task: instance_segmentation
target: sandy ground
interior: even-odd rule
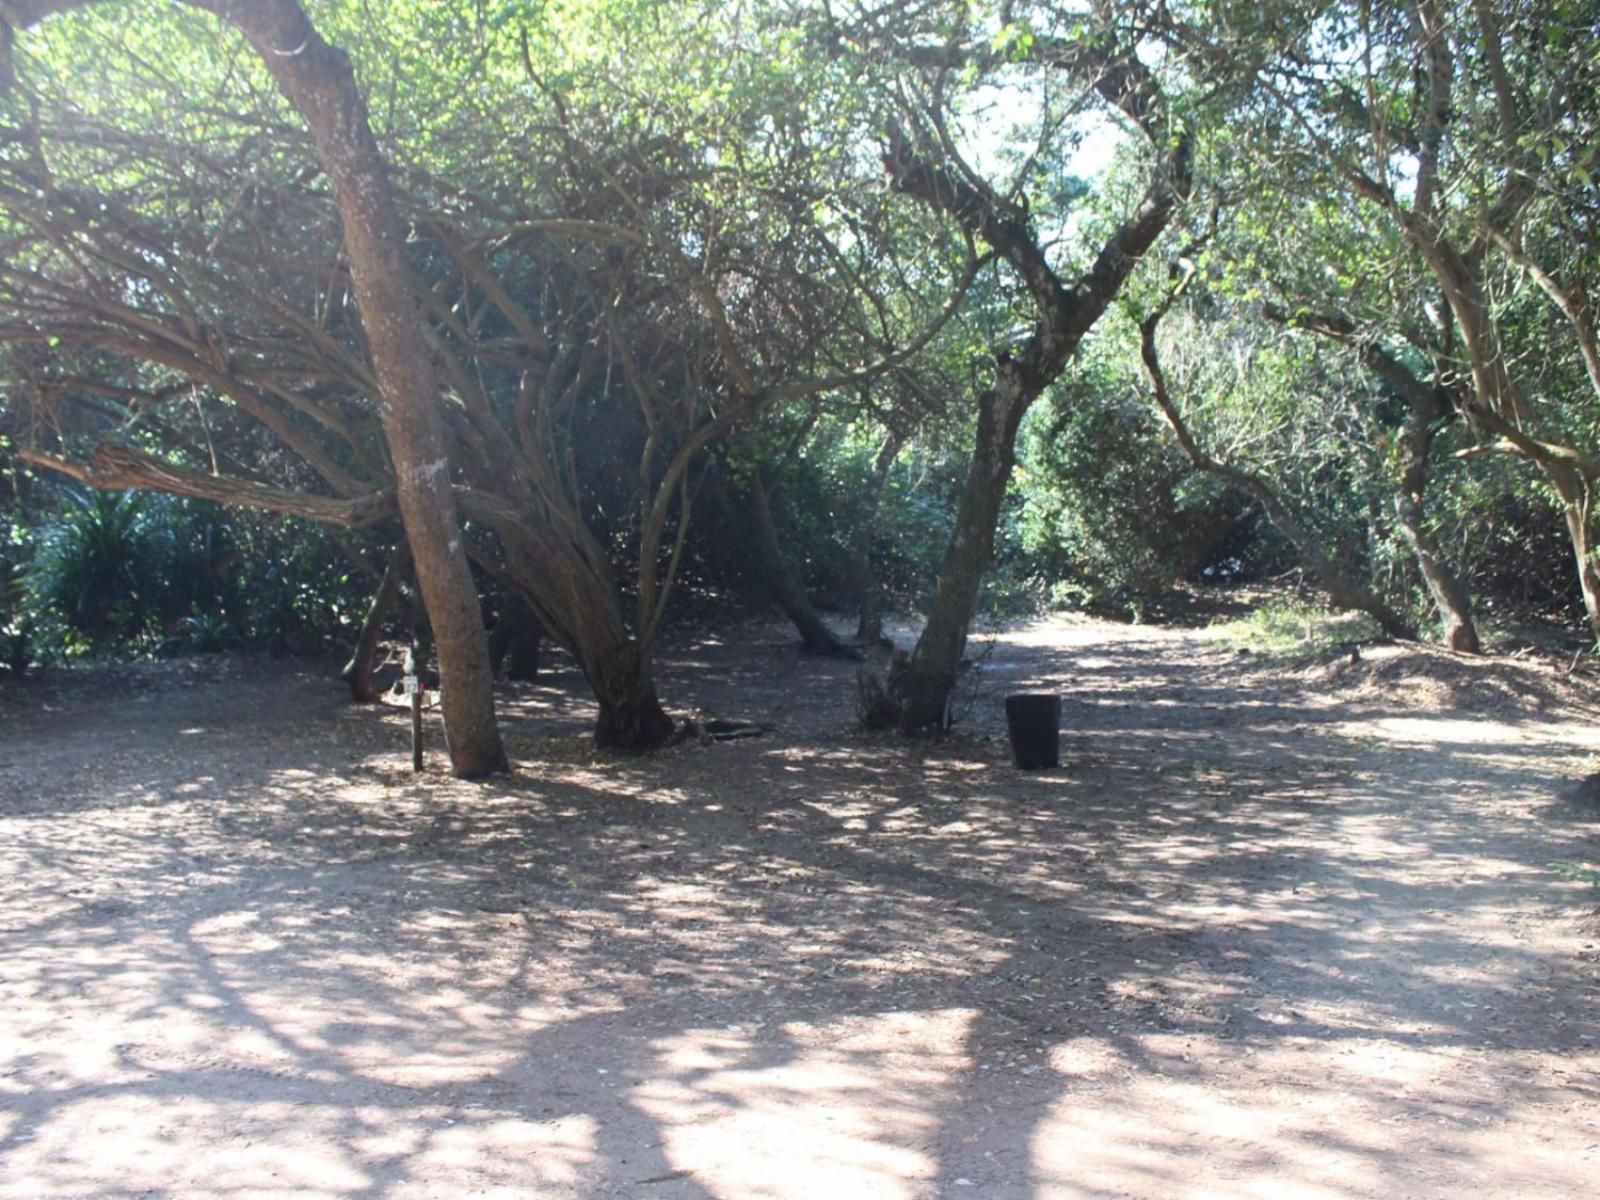
[[[1368,650],[1361,661],[1269,668],[1187,632],[1062,619],[1015,629],[994,643],[957,736],[910,744],[853,727],[853,665],[800,658],[779,626],[673,639],[660,670],[668,703],[774,723],[762,739],[680,747],[649,759],[596,757],[582,736],[588,711],[570,663],[504,696],[518,776],[480,786],[410,773],[403,713],[347,705],[326,663],[207,660],[52,677],[0,689],[0,1197],[639,1197],[659,1200],[1176,1197],[1592,1197],[1600,1177],[1600,933],[1594,892],[1562,881],[1546,863],[1600,857],[1600,725],[1594,691],[1537,662],[1474,663],[1436,652]],[[1000,696],[1026,686],[1064,694],[1064,768],[1018,773],[1000,735]]]

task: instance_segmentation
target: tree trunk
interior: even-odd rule
[[[1080,343],[1116,297],[1133,268],[1167,228],[1181,198],[1189,194],[1193,172],[1193,133],[1168,124],[1159,86],[1129,46],[1100,58],[1098,49],[1088,56],[1100,65],[1092,86],[1140,128],[1160,151],[1151,180],[1136,209],[1105,239],[1089,270],[1069,287],[1054,271],[1024,208],[938,164],[938,139],[912,137],[893,127],[885,163],[892,187],[951,217],[971,237],[983,239],[1015,272],[1032,299],[1036,323],[1021,346],[997,348],[993,388],[980,398],[976,445],[929,616],[907,668],[900,726],[905,733],[941,727],[948,721],[949,702],[969,626],[976,610],[979,582],[989,563],[1001,503],[1013,468],[1015,435],[1029,406],[1059,376]]]
[[[908,662],[901,684],[901,731],[909,732],[947,727],[948,710],[983,574],[989,565],[1000,509],[1015,462],[1015,439],[1022,417],[1038,392],[1028,387],[1020,371],[1002,369],[997,388],[980,397],[977,429],[972,456],[926,624]]]
[[[862,500],[862,510],[852,549],[852,567],[860,593],[860,606],[857,639],[863,648],[879,645],[883,640],[883,601],[882,588],[872,567],[871,550],[877,527],[877,518],[890,470],[903,444],[900,434],[891,431],[888,438],[876,457]]]
[[[649,658],[632,638],[609,644],[591,644],[579,660],[599,702],[599,710],[594,733],[596,745],[606,749],[629,750],[650,750],[662,744],[673,734],[674,725],[660,704],[651,674]]]
[[[295,0],[190,0],[242,29],[285,95],[304,117],[333,188],[343,227],[357,304],[379,384],[379,411],[396,472],[399,506],[438,649],[441,673],[441,706],[452,770],[459,778],[479,777],[509,769],[495,719],[487,641],[451,486],[451,470],[437,382],[403,249],[405,238],[384,165],[346,54],[323,41]]]
[[[468,496],[471,514],[496,530],[505,552],[504,576],[517,587],[548,634],[572,654],[584,673],[600,706],[594,734],[596,745],[606,749],[649,750],[665,743],[675,726],[660,704],[653,681],[651,648],[630,633],[622,619],[614,587],[595,572],[575,567],[572,562],[541,542],[542,532],[523,524],[505,505],[480,496]]]
[[[1594,548],[1589,526],[1593,495],[1590,483],[1579,471],[1561,464],[1540,463],[1559,497],[1573,550],[1587,617],[1593,636],[1600,641],[1600,573],[1594,560]]]
[[[497,674],[509,656],[507,678],[513,681],[528,682],[536,680],[540,665],[540,646],[544,631],[543,626],[524,597],[514,593],[507,597],[505,606],[490,636],[490,651],[492,666]]]
[[[353,655],[340,673],[351,689],[353,700],[358,703],[373,703],[379,698],[372,684],[372,677],[384,621],[401,592],[402,584],[411,562],[409,547],[402,543],[390,558],[362,625]]]
[[[861,657],[860,651],[837,638],[828,628],[806,594],[804,587],[783,556],[771,515],[768,494],[759,470],[752,471],[748,492],[756,539],[757,565],[762,581],[788,619],[793,623],[800,634],[804,651],[811,654],[855,659]]]
[[[1467,589],[1445,559],[1424,522],[1424,500],[1428,475],[1428,460],[1439,419],[1445,414],[1444,406],[1436,400],[1430,410],[1412,401],[1399,438],[1401,477],[1395,500],[1396,519],[1412,551],[1442,622],[1445,640],[1453,651],[1478,654],[1481,646],[1471,611]]]

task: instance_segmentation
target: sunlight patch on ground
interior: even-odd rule
[[[782,1053],[743,1029],[689,1031],[656,1043],[660,1076],[637,1087],[632,1100],[663,1132],[663,1148],[672,1167],[717,1181],[701,1184],[718,1200],[754,1198],[871,1197],[875,1200],[903,1200],[927,1194],[926,1183],[938,1173],[934,1142],[955,1079],[971,1064],[959,1048],[978,1013],[970,1008],[927,1012],[892,1012],[858,1018],[823,1029],[804,1024],[784,1025]]]
[[[1060,650],[1079,645],[1102,645],[1106,643],[1105,626],[1089,618],[1068,614],[1055,614],[1005,629],[994,639],[999,644]],[[1144,625],[1135,627],[1119,627],[1120,641],[1123,645],[1143,642],[1154,643],[1173,640],[1183,636],[1182,632],[1157,626]],[[975,647],[988,640],[980,634],[974,634],[970,641]]]
[[[177,1095],[112,1094],[61,1105],[31,1139],[8,1152],[8,1175],[14,1179],[31,1181],[38,1195],[180,1195],[196,1200],[247,1195],[268,1200],[281,1196],[317,1200],[357,1193],[371,1184],[370,1177],[351,1164],[336,1133],[343,1116],[335,1109],[321,1108],[314,1113],[295,1103],[237,1103]],[[291,1154],[273,1140],[276,1132],[309,1123],[323,1127],[322,1139],[300,1139]]]
[[[1575,724],[1557,724],[1545,721],[1534,724],[1510,723],[1481,718],[1418,717],[1380,717],[1358,722],[1344,722],[1335,727],[1343,735],[1357,741],[1374,739],[1407,746],[1455,745],[1484,747],[1551,746],[1569,744],[1600,751],[1600,727]]]
[[[457,1114],[427,1134],[426,1144],[408,1157],[407,1174],[433,1180],[473,1180],[471,1196],[488,1200],[516,1200],[539,1195],[546,1187],[579,1191],[594,1163],[601,1122],[587,1114],[572,1114],[555,1121],[536,1122],[492,1114]],[[407,1181],[382,1191],[387,1200],[433,1200],[440,1195],[437,1185]]]
[[[1332,1059],[1307,1039],[1278,1042],[1266,1050],[1235,1049],[1216,1072],[1192,1071],[1184,1051],[1192,1041],[1165,1035],[1118,1047],[1105,1040],[1083,1039],[1057,1047],[1050,1063],[1065,1084],[1063,1093],[1036,1127],[1032,1139],[1037,1200],[1078,1200],[1086,1194],[1324,1200],[1385,1193],[1398,1167],[1420,1152],[1443,1155],[1468,1175],[1493,1172],[1501,1195],[1540,1195],[1542,1182],[1567,1176],[1570,1166],[1538,1137],[1535,1123],[1495,1106],[1496,1097],[1471,1088],[1470,1051],[1403,1046],[1382,1038],[1347,1040]],[[1492,1131],[1499,1146],[1490,1162],[1474,1140]]]
[[[157,1195],[222,1200],[285,1196],[635,1198],[905,1200],[1379,1196],[1588,1196],[1600,1151],[1592,1093],[1593,927],[1573,915],[1588,893],[1554,908],[1548,859],[1576,857],[1589,827],[1541,818],[1556,786],[1600,741],[1570,704],[1539,710],[1513,689],[1485,723],[1388,693],[1353,705],[1316,673],[1245,672],[1193,640],[1069,621],[1002,655],[1069,701],[1063,770],[1029,776],[1010,767],[1002,737],[906,744],[856,733],[846,708],[855,666],[804,663],[806,692],[765,653],[735,680],[779,726],[760,742],[674,748],[650,759],[599,756],[581,735],[539,738],[541,763],[517,778],[473,785],[446,778],[435,739],[427,775],[411,776],[403,720],[330,719],[299,684],[262,709],[292,714],[265,731],[229,725],[226,747],[175,734],[238,708],[235,690],[191,688],[130,731],[123,710],[83,710],[75,724],[6,746],[27,784],[0,798],[0,1200]],[[998,686],[972,721],[1000,730]]]
[[[112,1095],[81,1100],[55,1110],[52,1121],[9,1150],[11,1177],[29,1181],[36,1195],[180,1195],[191,1200],[235,1200],[239,1197],[321,1200],[380,1192],[393,1200],[442,1194],[433,1186],[383,1179],[385,1161],[406,1163],[405,1173],[440,1179],[473,1179],[472,1195],[538,1196],[542,1187],[573,1189],[593,1163],[597,1122],[590,1116],[572,1116],[551,1123],[426,1105],[397,1112],[393,1106],[242,1102],[198,1097]],[[20,1199],[28,1192],[0,1188],[0,1196]]]

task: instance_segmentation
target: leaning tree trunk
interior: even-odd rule
[[[353,700],[359,703],[375,703],[379,697],[373,687],[372,678],[384,621],[401,593],[403,580],[412,563],[409,547],[403,543],[390,558],[362,625],[354,652],[341,672],[341,677],[350,687]]]
[[[595,647],[586,658],[584,669],[599,703],[594,735],[597,747],[618,750],[649,750],[664,744],[674,731],[674,723],[660,705],[647,657],[639,653],[636,643],[630,640],[610,648]]]
[[[1573,551],[1587,616],[1592,634],[1600,641],[1600,573],[1595,564],[1595,549],[1590,526],[1593,492],[1590,481],[1580,471],[1562,464],[1546,462],[1540,464],[1558,494]]]
[[[801,582],[783,556],[771,514],[768,493],[758,468],[752,474],[748,491],[755,535],[757,568],[762,582],[800,634],[804,651],[816,655],[847,658],[860,658],[860,651],[837,638],[829,629],[811,602]]]
[[[891,187],[949,216],[969,236],[983,241],[1016,272],[1034,304],[1035,324],[1022,345],[997,351],[993,387],[980,399],[977,442],[928,619],[905,673],[900,726],[907,733],[944,725],[968,628],[976,611],[979,585],[992,551],[1000,507],[1014,462],[1016,433],[1029,406],[1061,374],[1078,345],[1117,296],[1133,268],[1161,235],[1192,183],[1193,132],[1178,122],[1169,123],[1159,86],[1130,47],[1108,44],[1060,59],[1061,65],[1097,63],[1093,88],[1140,128],[1159,151],[1151,180],[1137,208],[1107,236],[1088,271],[1069,286],[1056,274],[1024,207],[1003,198],[992,189],[973,186],[969,176],[941,167],[939,140],[925,135],[915,139],[892,127],[885,162]]]
[[[864,647],[876,646],[883,641],[884,600],[882,587],[873,569],[871,550],[877,527],[877,519],[890,470],[903,444],[903,440],[898,433],[892,432],[876,457],[862,500],[862,509],[852,548],[852,567],[860,594],[860,603],[857,640]]]
[[[991,557],[1000,509],[1015,461],[1015,438],[1029,406],[1062,372],[1073,351],[1109,305],[1134,265],[1167,225],[1179,193],[1188,189],[1189,140],[1183,134],[1164,165],[1170,172],[1152,188],[1138,212],[1114,232],[1081,285],[1069,291],[1051,271],[1024,218],[996,212],[991,202],[956,180],[912,159],[890,164],[900,188],[927,196],[965,221],[974,221],[987,241],[1006,254],[1027,283],[1040,315],[1033,333],[1018,355],[999,354],[993,387],[980,398],[974,450],[928,618],[903,676],[900,729],[907,733],[944,727],[969,627],[976,610],[980,583]]]
[[[1230,483],[1251,495],[1262,507],[1272,524],[1293,544],[1303,563],[1320,585],[1335,608],[1368,613],[1388,636],[1399,640],[1416,641],[1416,632],[1405,620],[1323,550],[1320,539],[1292,513],[1273,484],[1257,474],[1218,461],[1201,449],[1171,398],[1157,350],[1156,333],[1160,321],[1176,296],[1174,291],[1162,306],[1140,323],[1141,353],[1156,403],[1194,468]]]
[[[505,575],[519,590],[548,634],[573,655],[586,677],[600,708],[593,733],[597,747],[621,750],[649,750],[664,744],[674,731],[673,720],[663,711],[654,684],[650,648],[630,632],[622,619],[615,588],[603,573],[575,567],[572,558],[546,543],[550,532],[527,525],[505,504],[480,495],[468,495],[468,510],[495,530],[505,551]]]
[[[612,597],[609,605],[573,611],[576,635],[563,639],[585,673],[599,706],[594,732],[595,744],[604,749],[643,751],[663,745],[674,732],[674,723],[661,706],[653,680],[652,655],[624,626]],[[550,625],[552,632],[560,632],[560,626]]]
[[[343,228],[356,299],[378,382],[380,415],[396,473],[398,499],[416,574],[436,640],[441,670],[441,707],[453,774],[467,779],[507,770],[508,762],[495,720],[487,640],[451,487],[451,469],[437,383],[404,254],[405,239],[386,170],[347,56],[324,41],[294,0],[190,0],[242,29],[281,89],[305,120],[332,185]]]
[[[1038,392],[1028,387],[1020,370],[1002,373],[998,387],[981,397],[973,452],[927,621],[900,680],[901,705],[900,728],[906,732],[943,728],[948,724],[948,710],[983,574],[989,565],[1000,510],[1015,461],[1014,441],[1023,415]]]
[[[1428,474],[1428,462],[1438,420],[1445,414],[1445,407],[1435,399],[1431,410],[1413,401],[1399,436],[1401,479],[1394,506],[1398,523],[1411,549],[1442,622],[1446,644],[1454,651],[1477,654],[1481,648],[1466,587],[1448,563],[1425,524],[1423,510]]]

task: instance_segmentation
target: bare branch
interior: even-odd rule
[[[59,472],[94,488],[107,490],[146,489],[233,505],[257,508],[349,528],[367,527],[398,512],[393,489],[384,489],[349,499],[321,497],[225,476],[213,475],[172,464],[117,443],[100,443],[87,465],[28,447],[17,452],[23,460]]]

